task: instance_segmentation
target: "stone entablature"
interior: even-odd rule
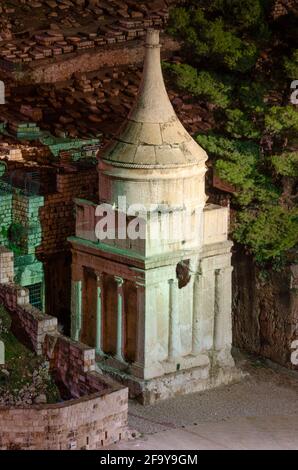
[[[97,204],[83,199],[75,199],[76,207],[76,225],[75,238],[95,243],[95,247],[104,250],[114,246],[124,250],[130,249],[133,252],[142,256],[147,257],[163,254],[167,251],[165,245],[162,246],[163,250],[159,253],[160,240],[157,236],[157,240],[154,245],[152,241],[139,239],[132,240],[127,237],[121,241],[121,246],[119,239],[107,239],[101,242],[97,239],[96,232],[96,226],[102,217],[96,215]],[[197,234],[200,238],[200,245],[194,245],[195,252],[200,246],[223,242],[227,240],[229,227],[229,208],[223,207],[213,204],[206,204],[203,210],[201,225],[201,230]],[[150,213],[143,216],[139,215],[138,217],[147,232],[150,230]],[[118,219],[119,215],[117,209],[115,210],[116,232],[118,227]],[[127,227],[131,218],[124,214],[126,221],[126,234],[127,232]],[[162,227],[162,221],[159,222],[160,227]],[[183,248],[185,250],[185,240]],[[198,228],[200,229],[199,223]]]

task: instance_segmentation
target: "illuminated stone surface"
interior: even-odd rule
[[[72,336],[97,348],[99,367],[128,386],[131,394],[145,404],[181,393],[188,393],[227,383],[238,375],[231,355],[231,242],[227,240],[229,212],[227,208],[207,204],[205,191],[206,153],[185,130],[175,113],[167,95],[161,71],[159,33],[150,29],[147,34],[144,73],[137,100],[119,134],[106,150],[99,163],[99,201],[110,204],[119,226],[126,231],[132,221],[124,214],[132,204],[142,204],[143,208],[138,214],[138,220],[144,229],[144,239],[121,238],[118,231],[115,237],[99,242],[94,235],[99,218],[96,213],[96,205],[84,200],[77,200],[77,236],[70,239],[73,250],[73,291]],[[101,313],[99,326],[97,286],[98,274],[101,278]],[[169,220],[175,236],[164,237],[164,224]],[[156,205],[157,218],[148,217],[147,211],[152,204]],[[188,221],[194,230],[186,230]],[[99,330],[101,338],[95,337]]]

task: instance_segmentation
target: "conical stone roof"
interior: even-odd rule
[[[185,129],[175,113],[166,91],[161,66],[159,35],[159,30],[148,30],[146,41],[146,54],[142,81],[135,104],[119,133],[102,157],[104,161],[117,166],[144,168],[187,166],[202,163],[207,159],[207,154],[194,140]]]

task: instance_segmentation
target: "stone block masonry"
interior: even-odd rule
[[[41,227],[39,219],[39,209],[44,203],[44,199],[42,196],[26,195],[6,185],[0,192],[0,244],[11,247],[18,253],[18,257],[25,255],[31,255],[32,260],[26,259],[27,268],[31,264],[39,264],[35,257],[35,250],[41,241]],[[22,286],[31,284],[22,279],[21,273],[16,273],[19,277],[18,281]],[[42,282],[42,273],[42,269],[38,269],[41,273],[37,282]],[[16,259],[16,266],[23,263]]]
[[[57,319],[43,314],[29,304],[28,290],[12,283],[13,273],[13,255],[8,249],[0,247],[0,302],[11,314],[15,326],[24,333],[35,352],[39,355],[43,353],[49,359],[51,370],[58,383],[62,384],[67,391],[71,399],[62,403],[50,405],[35,405],[29,408],[18,408],[0,407],[0,449],[60,450],[77,449],[86,449],[95,450],[125,438],[127,431],[128,390],[105,377],[95,371],[95,350],[59,334],[57,324]]]
[[[12,222],[12,194],[0,191],[0,244],[2,244],[6,241],[7,237],[7,233],[10,226]]]
[[[127,403],[127,394],[126,389],[115,390],[111,389],[107,391],[56,405],[50,405],[42,406],[38,405],[25,409],[0,408],[0,450],[20,449],[25,450],[96,450],[120,440],[125,437],[126,429]]]
[[[126,48],[115,46],[108,48],[85,52],[80,54],[72,55],[67,59],[61,58],[54,61],[48,61],[43,64],[38,64],[29,70],[14,75],[14,79],[17,81],[19,80],[26,84],[39,83],[54,83],[60,81],[68,80],[77,70],[83,70],[87,72],[98,70],[99,67],[110,67],[141,63],[143,59],[143,48],[138,41]],[[165,59],[172,54],[179,51],[180,47],[178,43],[167,36],[164,40]]]
[[[80,397],[86,394],[104,391],[108,387],[105,382],[98,381],[98,374],[92,375],[95,370],[95,350],[81,343],[77,343],[63,336],[55,334],[49,334],[45,336],[45,341],[43,346],[45,355],[50,361],[52,371],[54,371],[57,382],[64,385],[68,390],[72,397]]]
[[[74,198],[78,196],[84,198],[97,199],[97,189],[98,176],[95,166],[92,162],[85,162],[72,165],[62,166],[52,171],[48,182],[45,169],[38,173],[38,178],[36,182],[43,195],[29,194],[15,187],[11,189],[12,193],[0,193],[0,243],[15,251],[14,281],[19,285],[26,287],[41,285],[37,306],[58,318],[60,323],[65,327],[65,333],[69,331],[68,324],[70,316],[70,294],[70,278],[67,274],[70,269],[70,252],[67,237],[75,234],[75,215]],[[19,178],[26,181],[26,173],[18,173],[12,163],[9,169],[11,179],[17,183]],[[46,189],[44,192],[44,180],[46,185]],[[31,302],[33,293],[31,288]]]
[[[35,195],[30,195],[4,184],[0,197],[0,244],[8,247],[13,250],[15,254],[14,265],[14,277],[9,280],[14,281],[21,286],[31,286],[38,285],[43,286],[44,280],[43,265],[35,256],[36,247],[40,245],[42,237],[42,230],[39,218],[39,210],[44,204],[44,197]],[[39,308],[43,308],[43,299],[41,294],[35,301]],[[40,293],[44,291],[40,286]]]
[[[13,254],[6,248],[2,246],[0,246],[0,282],[1,284],[5,283],[9,283],[13,281],[14,272],[13,267]]]
[[[28,341],[27,341],[38,355],[41,355],[43,350],[43,344],[45,340],[46,334],[57,332],[57,319],[43,314],[40,311],[29,304],[29,294],[27,289],[20,286],[18,286],[10,281],[10,283],[0,283],[0,303],[11,313],[13,321],[20,328],[21,328]],[[0,252],[0,266],[6,263],[6,270],[9,274],[14,270],[11,266],[13,260],[12,256],[9,262],[3,260],[6,253]]]
[[[41,243],[41,227],[39,219],[39,210],[44,204],[44,198],[41,196],[31,196],[27,197],[23,195],[15,193],[13,197],[12,214],[13,212],[13,223],[22,226],[24,230],[24,235],[20,234],[20,240],[16,241],[20,244],[21,251],[27,254],[34,254],[36,247]]]
[[[40,210],[40,222],[42,230],[42,237],[40,245],[37,249],[37,254],[50,255],[64,250],[68,248],[67,237],[71,234],[75,234],[75,209],[73,200],[78,195],[83,198],[92,197],[96,197],[97,191],[97,183],[98,175],[93,167],[91,172],[90,169],[70,173],[58,174],[56,183],[57,187],[57,192],[45,196],[45,201],[44,205]]]

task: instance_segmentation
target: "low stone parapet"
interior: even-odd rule
[[[93,450],[102,448],[125,437],[127,416],[127,388],[116,389],[111,387],[103,391],[93,395],[53,405],[35,405],[28,408],[0,408],[0,450],[14,449],[31,450],[58,450],[85,449]]]
[[[24,408],[0,407],[0,449],[29,449],[33,450],[42,449],[56,450],[79,449],[97,449],[122,439],[126,435],[128,403],[128,389],[121,386],[111,379],[95,371],[95,350],[81,343],[73,341],[69,338],[60,334],[58,330],[57,318],[46,315],[29,304],[29,295],[28,290],[11,282],[5,283],[0,283],[0,302],[12,316],[14,327],[24,335],[25,342],[30,344],[33,350],[39,355],[43,354],[48,360],[50,364],[50,369],[56,380],[58,385],[62,385],[71,399],[58,404],[48,405],[36,405]],[[5,249],[0,252],[0,267],[5,260],[5,269],[13,274],[13,255]]]

